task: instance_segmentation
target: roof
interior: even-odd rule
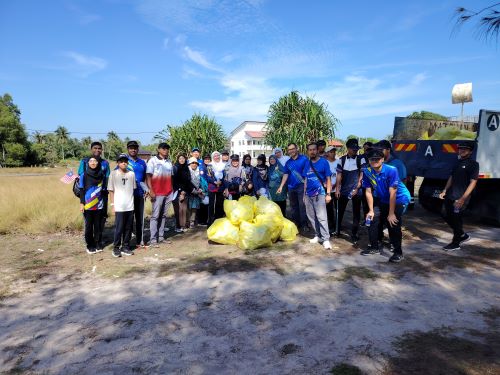
[[[343,146],[343,143],[337,140],[330,140],[326,143],[328,143],[328,146],[341,147]]]
[[[150,151],[144,150],[142,149],[138,151],[138,155],[152,155],[152,152]]]
[[[232,131],[230,133],[230,137],[231,137],[236,133],[239,131],[245,126],[250,123],[257,124],[263,124],[265,127],[266,122],[258,121],[244,121]]]
[[[250,137],[255,138],[264,138],[265,134],[265,132],[261,131],[245,131],[245,134]]]

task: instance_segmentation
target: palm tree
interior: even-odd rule
[[[69,137],[69,132],[67,128],[63,126],[59,126],[55,131],[57,141],[60,143],[61,147],[61,153],[63,161],[65,156],[64,151],[64,145],[67,144]]]
[[[35,131],[32,136],[36,144],[41,144],[45,143],[45,135],[43,134],[39,131]]]

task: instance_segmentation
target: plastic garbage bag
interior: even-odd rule
[[[262,215],[263,214],[255,216],[254,223],[260,225],[266,225],[270,229],[271,235],[271,241],[276,242],[279,238],[281,234],[283,226],[283,217],[268,214]]]
[[[243,221],[240,226],[239,236],[238,243],[238,247],[245,250],[251,250],[256,249],[262,247],[267,247],[272,245],[271,236],[271,231],[267,225],[251,223]]]
[[[250,221],[254,218],[253,206],[252,204],[242,203],[238,201],[230,200],[224,200],[224,210],[228,219],[235,225],[239,225],[243,221]]]
[[[207,233],[208,239],[214,242],[222,244],[231,244],[233,245],[237,243],[239,238],[239,233],[238,226],[234,225],[226,218],[221,218],[214,221],[212,225],[207,229]]]
[[[298,230],[295,224],[291,221],[285,218],[283,218],[283,225],[280,236],[280,239],[284,241],[291,241],[295,240],[297,233],[298,235]]]
[[[256,216],[261,214],[272,215],[276,215],[282,218],[283,218],[283,216],[280,207],[274,202],[270,200],[265,197],[260,197],[254,204],[254,208],[255,214]]]
[[[256,197],[252,196],[245,195],[245,196],[240,197],[238,201],[240,203],[248,205],[251,205],[253,209],[253,206],[256,201],[257,201]]]

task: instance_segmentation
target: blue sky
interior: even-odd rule
[[[453,10],[459,5],[478,10],[492,1],[362,1],[184,0],[106,0],[94,1],[56,0],[49,1],[3,0],[0,4],[0,93],[9,92],[22,112],[22,119],[28,129],[51,130],[63,124],[77,137],[88,135],[98,138],[110,130],[149,143],[153,135],[167,124],[179,124],[197,111],[215,117],[228,133],[244,120],[265,120],[269,104],[293,89],[325,102],[342,124],[337,133],[341,138],[353,133],[362,136],[382,137],[392,132],[393,118],[416,111],[429,110],[452,116],[460,114],[460,107],[451,103],[451,90],[454,83],[473,82],[474,102],[465,106],[466,114],[476,115],[480,108],[500,109],[500,44],[487,43],[474,37],[474,27],[466,26],[453,36]]]

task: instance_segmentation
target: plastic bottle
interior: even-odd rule
[[[350,201],[354,195],[354,193],[356,189],[354,189],[349,193],[348,198]]]
[[[454,213],[459,213],[460,212],[460,208],[459,208],[454,205]],[[456,204],[456,201],[455,202]]]
[[[372,221],[372,217],[371,216],[367,216],[365,221],[365,225],[366,227],[370,227]]]

